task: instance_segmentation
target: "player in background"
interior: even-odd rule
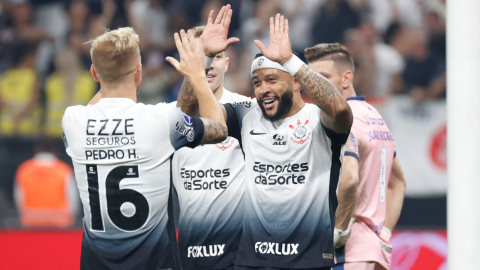
[[[172,58],[167,58],[182,74],[189,78],[199,98],[201,118],[188,116],[173,104],[145,105],[137,102],[136,96],[141,86],[142,68],[138,44],[139,38],[132,28],[121,28],[106,32],[92,41],[91,55],[93,64],[91,70],[94,79],[101,84],[101,93],[97,94],[88,106],[74,106],[67,108],[62,121],[66,149],[73,162],[75,175],[84,211],[84,234],[82,242],[80,269],[181,269],[175,265],[172,246],[174,240],[173,219],[169,219],[168,203],[170,191],[170,162],[173,152],[185,146],[194,147],[200,144],[221,142],[228,136],[221,109],[209,88],[205,73],[205,63],[201,39],[194,39],[191,30],[188,38],[183,30],[173,36],[181,57],[181,63]]]
[[[178,240],[182,267],[185,270],[210,269],[233,269],[241,236],[244,211],[244,156],[238,140],[229,136],[225,141],[214,145],[207,145],[199,146],[194,149],[183,148],[176,152],[172,161],[172,180],[178,195],[180,208]],[[223,88],[224,75],[228,68],[229,61],[226,50],[230,42],[239,40],[234,38],[227,40],[228,30],[232,14],[229,4],[221,9],[215,21],[213,19],[213,11],[210,12],[207,25],[193,28],[194,37],[199,38],[203,35],[205,54],[213,58],[207,76],[209,86],[219,103],[231,103],[252,100]],[[189,79],[185,79],[184,87],[190,87]]]
[[[346,47],[336,44],[320,44],[305,50],[305,55],[310,67],[316,70],[332,82],[347,100],[353,112],[354,120],[347,145],[343,162],[342,173],[339,183],[338,196],[339,206],[337,210],[335,228],[335,241],[337,264],[333,269],[359,270],[390,269],[392,247],[389,242],[391,232],[398,220],[402,207],[406,184],[400,163],[395,153],[395,142],[384,120],[374,107],[367,103],[364,96],[357,96],[352,84],[354,73],[354,64]]]
[[[288,33],[288,21],[278,14],[270,20],[270,44],[268,48],[259,41],[254,41],[263,53],[252,62],[251,71],[257,102],[246,101],[232,104],[224,104],[230,135],[241,141],[245,156],[245,212],[242,236],[236,262],[235,269],[330,269],[334,264],[333,232],[335,211],[337,207],[336,191],[343,153],[342,149],[347,139],[353,119],[349,105],[332,83],[309,67],[292,53]],[[178,102],[186,112],[190,107],[182,101],[195,99],[194,93],[185,90],[179,94]],[[305,104],[300,93],[301,88],[316,104]]]

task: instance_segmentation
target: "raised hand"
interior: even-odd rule
[[[293,56],[291,49],[291,45],[289,39],[289,30],[288,19],[285,19],[284,16],[277,13],[274,20],[273,16],[270,19],[270,43],[268,49],[260,40],[256,40],[253,42],[257,45],[264,55],[266,57],[271,60],[279,63],[283,65],[286,62]]]
[[[204,30],[202,35],[204,39],[204,54],[212,57],[221,52],[226,50],[230,44],[240,41],[235,37],[227,39],[228,34],[228,30],[230,25],[232,14],[231,5],[226,5],[220,10],[215,21],[213,21],[214,10],[210,11],[207,24]]]
[[[195,39],[192,31],[188,29],[188,38],[183,28],[180,32],[180,35],[177,33],[174,34],[174,38],[177,49],[180,55],[180,63],[175,59],[171,57],[166,57],[166,60],[169,62],[183,75],[188,78],[197,77],[205,77],[205,58],[203,48],[203,37]]]

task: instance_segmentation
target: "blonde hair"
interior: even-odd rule
[[[108,83],[122,82],[122,77],[134,71],[136,66],[140,63],[139,37],[132,27],[126,27],[115,30],[105,30],[105,33],[91,41],[92,47],[90,51],[92,60],[95,70],[101,81]]]
[[[202,26],[197,26],[190,29],[193,33],[195,38],[199,38],[203,33],[204,29],[205,31],[206,25],[200,25]]]

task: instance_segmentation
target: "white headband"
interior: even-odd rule
[[[254,71],[258,70],[259,69],[271,68],[281,70],[288,73],[287,69],[284,68],[280,63],[276,62],[270,60],[264,56],[262,56],[257,58],[252,62],[251,71],[251,75],[253,76]]]

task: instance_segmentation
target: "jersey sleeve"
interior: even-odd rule
[[[172,103],[166,105],[167,116],[170,134],[170,139],[171,143],[175,150],[179,149],[186,146],[187,147],[194,148],[199,145],[203,137],[204,133],[204,125],[202,120],[198,117],[193,117],[182,112],[180,108],[176,107],[176,105]]]
[[[351,132],[349,136],[349,138],[346,143],[345,156],[351,156],[359,160],[358,145],[357,147],[358,143],[357,140],[353,132]]]
[[[243,118],[252,110],[258,106],[256,100],[252,99],[245,99],[247,100],[232,103],[228,103],[224,104],[225,109],[227,114],[227,125],[229,136],[233,137],[240,141],[241,141],[241,133]]]
[[[337,133],[330,129],[324,126],[322,122],[320,120],[321,125],[327,136],[331,141],[333,145],[344,145],[346,142],[348,138],[349,134],[349,132],[347,132],[343,134]]]

